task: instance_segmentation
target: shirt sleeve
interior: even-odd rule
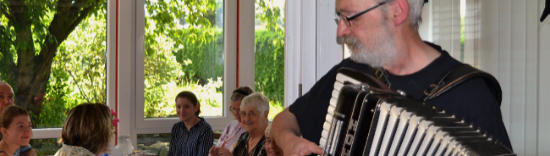
[[[325,117],[329,103],[336,78],[336,70],[331,70],[325,76],[315,83],[315,84],[306,94],[299,98],[289,107],[289,111],[296,117],[302,137],[313,142],[318,142],[321,134],[322,127]]]

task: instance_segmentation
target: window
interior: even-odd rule
[[[184,90],[192,91],[199,99],[201,106],[201,116],[222,116],[223,96],[223,67],[224,63],[223,50],[223,1],[219,0],[190,1],[176,0],[160,1],[154,0],[146,0],[144,5],[145,13],[145,61],[144,68],[145,72],[144,89],[144,118],[155,118],[176,117],[174,97],[180,92]]]
[[[234,65],[235,61],[227,58],[228,49],[226,40],[228,32],[224,31],[227,27],[234,28],[226,23],[227,1],[219,0],[204,0],[198,1],[176,0],[137,0],[136,5],[136,34],[139,38],[135,41],[136,49],[136,76],[135,106],[125,106],[136,110],[135,117],[128,120],[135,121],[136,125],[128,124],[128,128],[136,130],[128,135],[139,144],[137,148],[157,153],[153,146],[168,146],[167,140],[156,142],[149,141],[160,137],[169,137],[164,133],[169,133],[174,123],[179,122],[176,113],[174,97],[183,90],[191,91],[198,97],[201,107],[201,112],[199,116],[203,117],[215,129],[222,129],[229,119],[223,103],[227,103],[228,96],[224,94],[232,85],[225,85],[227,81],[234,82],[230,73],[234,72],[234,67],[228,67],[228,63]]]
[[[256,0],[255,11],[255,59],[255,90],[265,95],[270,101],[270,108],[269,119],[272,120],[274,116],[284,109],[284,50],[285,38],[284,21],[285,0]]]

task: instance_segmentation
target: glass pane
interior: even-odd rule
[[[285,38],[284,21],[285,0],[256,0],[255,11],[256,9],[255,32],[255,90],[265,95],[270,101],[270,108],[269,119],[272,120],[274,116],[284,109],[284,46]]]
[[[65,113],[76,105],[84,102],[105,103],[106,97],[106,0],[92,1],[85,1],[77,4],[70,1],[18,1],[16,2],[1,0],[0,5],[2,12],[0,16],[0,78],[10,84],[15,92],[15,104],[23,107],[31,112],[33,127],[38,128],[46,128],[61,127],[65,118]]]
[[[199,1],[177,0],[145,0],[145,7],[145,90],[144,117],[150,118],[176,117],[175,102],[175,97],[180,91],[187,90],[194,92],[199,99],[201,106],[201,116],[221,116],[223,101],[223,65],[224,61],[223,50],[223,0],[203,0]]]
[[[154,154],[158,156],[165,156],[168,154],[170,139],[170,133],[163,133],[159,134],[138,134],[137,139],[138,137],[137,147],[138,145],[138,150],[142,150]]]

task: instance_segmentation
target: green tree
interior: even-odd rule
[[[0,54],[1,78],[11,84],[15,84],[14,87],[16,94],[16,104],[32,111],[36,115],[40,114],[41,110],[41,99],[45,94],[52,70],[52,65],[54,57],[58,54],[58,48],[78,25],[91,14],[97,14],[99,9],[105,8],[105,0],[45,0],[41,1],[33,0],[0,0],[0,42]],[[32,120],[37,120],[35,115]]]
[[[261,92],[267,96],[271,101],[271,105],[282,109],[282,106],[284,98],[284,42],[285,44],[284,36],[285,32],[283,23],[284,19],[281,14],[281,8],[271,5],[273,4],[271,0],[259,0],[256,4],[256,18],[260,20],[265,27],[265,29],[256,30],[255,37],[255,70],[255,74],[256,82],[255,86],[256,90]]]

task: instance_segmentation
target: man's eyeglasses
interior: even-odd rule
[[[337,24],[338,24],[340,20],[343,20],[344,24],[346,24],[347,27],[350,27],[351,25],[351,20],[352,20],[374,9],[386,3],[387,2],[383,1],[374,6],[360,12],[354,14],[350,16],[342,16],[342,15],[338,13],[337,17],[334,19]]]

